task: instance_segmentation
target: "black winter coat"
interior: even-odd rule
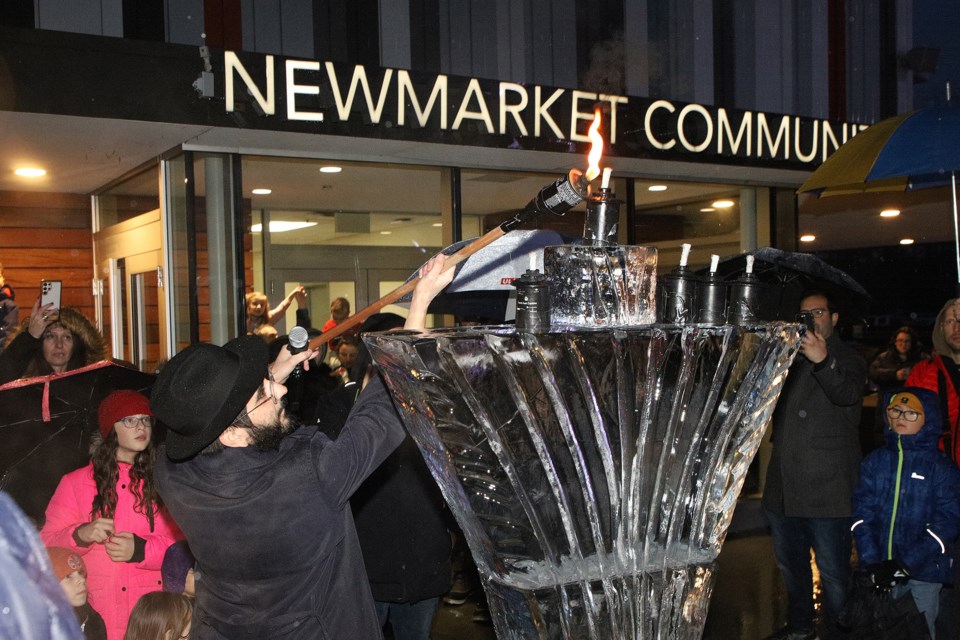
[[[863,392],[866,381],[866,362],[853,348],[845,345],[835,333],[827,341],[828,357],[817,366],[799,354],[791,367],[773,417],[773,450],[767,473],[762,503],[765,509],[791,517],[818,518],[851,516],[852,497],[858,481],[860,460],[859,429]]]
[[[278,451],[260,452],[251,447],[229,448],[217,454],[203,454],[177,464],[162,456],[156,467],[157,486],[169,510],[185,534],[200,567],[192,639],[264,638],[294,640],[378,639],[381,635],[348,502],[357,487],[404,438],[404,430],[394,414],[393,403],[379,379],[374,379],[362,393],[339,438],[334,442],[313,427],[303,427],[283,440]]]

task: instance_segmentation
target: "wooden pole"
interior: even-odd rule
[[[516,227],[542,213],[549,213],[560,216],[587,197],[588,183],[579,169],[572,169],[567,175],[541,190],[535,198],[516,216],[480,237],[447,258],[443,271],[449,270],[503,236]],[[310,349],[315,349],[359,325],[369,317],[388,305],[396,302],[415,289],[420,276],[416,276],[322,334],[310,340],[308,344]]]

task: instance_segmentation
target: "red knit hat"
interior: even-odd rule
[[[70,549],[62,547],[47,547],[47,551],[51,561],[53,571],[59,582],[74,572],[79,571],[81,575],[86,576],[86,571],[85,564],[81,556]]]
[[[115,423],[124,418],[133,415],[144,415],[153,416],[147,397],[140,393],[132,390],[119,390],[111,393],[102,401],[99,407],[99,425],[101,434],[105,439],[112,429]]]

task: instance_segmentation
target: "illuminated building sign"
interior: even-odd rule
[[[867,126],[754,111],[739,111],[694,104],[559,88],[441,75],[427,77],[404,69],[375,68],[226,51],[223,58],[222,83],[227,114],[252,107],[258,117],[283,120],[282,129],[334,134],[412,139],[433,142],[559,151],[576,149],[578,143],[589,143],[586,133],[596,107],[603,111],[603,133],[612,156],[749,164],[810,170],[819,164],[841,144]]]

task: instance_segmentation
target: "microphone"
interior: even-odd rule
[[[292,354],[300,353],[306,350],[308,342],[308,332],[303,326],[296,326],[288,333],[288,340],[287,349]]]
[[[292,354],[297,354],[306,350],[308,345],[308,331],[303,327],[298,325],[293,328],[288,335],[287,349]],[[289,376],[292,380],[303,377],[303,368],[302,363],[298,363]]]

